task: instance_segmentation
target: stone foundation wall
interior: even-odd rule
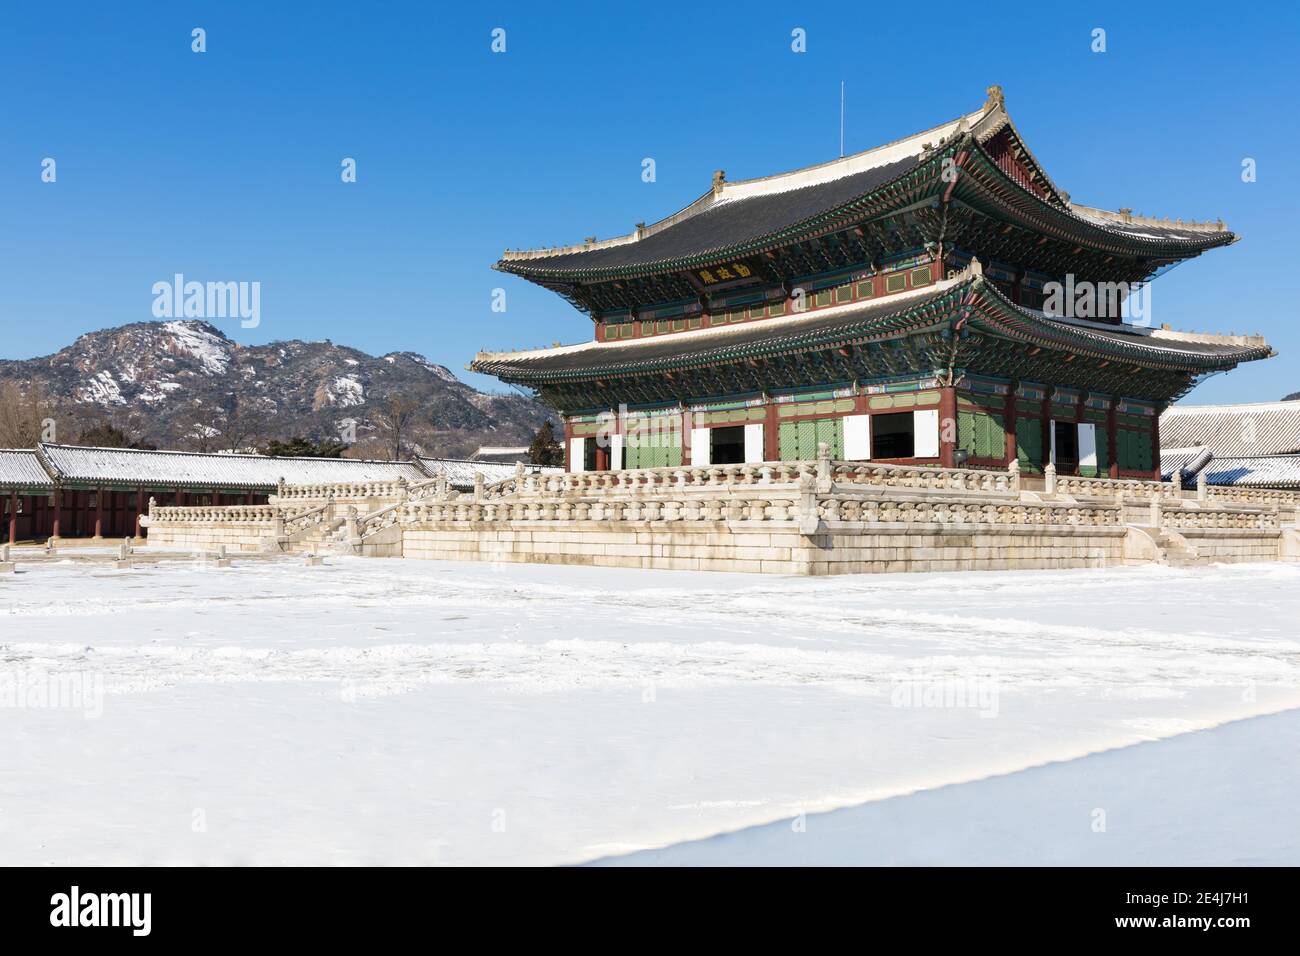
[[[261,552],[265,540],[274,538],[274,524],[269,522],[232,522],[226,523],[170,522],[152,524],[148,529],[147,542],[149,546],[186,550],[215,551],[218,546],[224,546],[228,552]]]
[[[958,528],[936,524],[903,524],[832,528],[813,535],[802,535],[796,523],[763,522],[757,527],[721,522],[697,522],[672,528],[653,522],[624,522],[616,528],[601,522],[570,522],[561,528],[545,521],[404,526],[402,553],[407,558],[565,564],[679,570],[728,571],[812,575],[876,572],[1025,569],[1098,567],[1123,563],[1124,527],[1085,528]]]
[[[1004,471],[830,461],[824,446],[816,461],[543,475],[522,473],[487,488],[480,477],[472,494],[455,492],[440,481],[398,488],[395,502],[384,496],[388,487],[330,486],[321,504],[322,488],[283,489],[270,505],[153,509],[147,519],[152,543],[164,546],[237,552],[324,546],[366,556],[812,575],[880,572],[1080,568],[1158,562],[1181,564],[1300,559],[1300,535],[1294,527],[1296,498],[1273,494],[1255,499],[1210,497],[1204,487],[1192,494],[1169,483],[1103,479],[1056,479],[1050,468],[1039,491],[1024,489],[1016,465]],[[381,505],[367,512],[347,501]]]

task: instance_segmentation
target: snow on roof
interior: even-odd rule
[[[1300,488],[1300,454],[1266,456],[1214,458],[1206,468],[1206,480],[1208,485],[1270,488]]]
[[[1160,421],[1161,445],[1171,448],[1183,448],[1201,445],[1208,446],[1216,458],[1235,457],[1242,458],[1300,452],[1300,400],[1283,402],[1200,406],[1172,405],[1162,415]]]
[[[26,449],[0,449],[0,487],[9,490],[18,490],[28,488],[52,488],[54,483],[50,476],[42,466],[34,450]]]
[[[1181,473],[1184,478],[1194,477],[1213,457],[1210,450],[1202,445],[1188,448],[1165,448],[1160,450],[1161,479],[1165,481],[1172,480],[1175,473]]]
[[[501,446],[481,446],[470,455],[470,461],[500,462],[512,464],[518,460],[527,464],[531,462],[528,446],[507,447]]]
[[[401,476],[414,481],[426,477],[417,464],[410,462],[375,461],[355,459],[274,457],[258,455],[197,453],[43,444],[39,446],[40,457],[60,480],[78,482],[102,482],[111,484],[259,488],[274,488],[282,477],[288,484],[320,484],[349,481],[395,480]]]
[[[485,483],[489,485],[502,481],[515,475],[517,469],[515,462],[505,463],[441,458],[419,457],[417,460],[422,468],[432,477],[444,476],[452,487],[461,490],[473,489],[476,472],[483,474]],[[553,467],[542,467],[525,464],[525,469],[530,473],[560,474],[564,469]]]

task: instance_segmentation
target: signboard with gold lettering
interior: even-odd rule
[[[735,260],[704,269],[695,270],[695,275],[704,286],[713,286],[759,278],[757,266],[744,260]]]

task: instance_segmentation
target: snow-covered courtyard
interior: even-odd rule
[[[1296,715],[1260,716],[1300,706],[1300,565],[844,577],[816,579],[346,558],[307,568],[301,558],[239,559],[227,570],[181,559],[123,570],[81,559],[24,561],[0,583],[0,864],[328,863],[549,864],[593,861],[646,850],[625,862],[1300,863]]]

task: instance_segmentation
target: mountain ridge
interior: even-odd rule
[[[523,395],[482,393],[460,380],[450,369],[415,351],[394,351],[378,356],[327,340],[290,339],[259,345],[239,344],[210,322],[196,318],[131,323],[85,333],[54,354],[27,359],[0,359],[0,383],[15,382],[25,395],[35,395],[56,424],[57,440],[68,440],[97,426],[112,425],[137,442],[208,451],[300,436],[318,440],[343,440],[356,453],[390,458],[382,452],[465,455],[480,445],[526,445],[544,421],[556,417],[539,403]]]

